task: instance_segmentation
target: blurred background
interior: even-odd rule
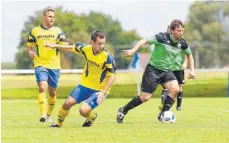
[[[186,81],[184,93],[186,97],[201,97],[205,96],[212,97],[222,97],[229,96],[228,72],[229,66],[229,2],[225,1],[150,1],[135,0],[133,1],[128,0],[124,1],[104,0],[92,1],[94,0],[68,1],[61,2],[55,1],[21,1],[3,0],[1,3],[1,65],[2,70],[1,85],[2,99],[21,98],[35,98],[37,91],[36,79],[35,79],[32,61],[29,59],[26,48],[27,37],[32,28],[41,24],[42,20],[42,11],[48,7],[52,7],[56,9],[56,20],[55,25],[62,28],[66,35],[68,40],[71,44],[78,42],[89,43],[92,30],[100,30],[105,32],[107,37],[106,48],[112,52],[115,58],[118,71],[117,77],[109,97],[132,97],[136,95],[139,88],[135,86],[140,84],[142,72],[149,60],[153,47],[147,46],[140,49],[139,54],[140,63],[138,67],[141,72],[136,72],[129,70],[133,57],[125,57],[119,52],[123,49],[128,49],[133,47],[137,40],[157,34],[159,32],[165,32],[171,21],[176,18],[185,22],[185,33],[184,37],[188,42],[192,50],[195,63],[197,80]],[[62,68],[66,71],[65,74],[61,74],[58,91],[59,97],[65,98],[68,94],[76,85],[80,83],[80,76],[85,60],[82,56],[64,52],[61,56],[61,62]],[[160,86],[153,97],[159,97],[161,89]]]
[[[42,20],[42,12],[46,7],[50,6],[56,9],[56,21],[55,25],[61,27],[65,33],[70,43],[82,42],[89,43],[90,35],[93,30],[100,30],[105,32],[107,36],[107,42],[106,46],[114,55],[118,69],[127,69],[131,61],[131,58],[123,58],[119,50],[131,48],[136,41],[142,38],[151,36],[160,32],[164,32],[172,20],[176,18],[181,19],[185,24],[185,38],[192,49],[196,65],[196,68],[206,69],[207,68],[229,68],[229,62],[229,2],[225,1],[200,1],[143,1],[139,0],[122,2],[120,1],[109,1],[105,0],[93,1],[68,1],[64,2],[48,1],[9,1],[3,0],[1,12],[1,48],[1,63],[2,69],[32,69],[33,65],[27,54],[26,47],[26,42],[28,34],[32,28],[41,24]],[[83,68],[84,58],[82,57],[64,53],[62,56],[62,69],[79,69]],[[152,47],[147,47],[140,50],[140,59],[142,64],[147,63],[151,52]]]

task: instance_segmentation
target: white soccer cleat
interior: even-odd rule
[[[55,122],[54,121],[52,116],[46,116],[46,122],[51,123]]]

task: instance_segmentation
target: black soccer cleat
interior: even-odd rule
[[[82,126],[83,127],[88,127],[92,126],[92,125],[97,117],[97,113],[93,113],[95,114],[95,117],[92,119],[86,119]]]
[[[48,127],[53,128],[60,128],[60,126],[58,126],[58,125],[54,123],[55,124],[53,124]]]
[[[124,112],[123,114],[124,107],[120,107],[117,114],[117,123],[121,123],[119,124],[123,123],[123,120],[125,116]]]
[[[161,121],[161,113],[159,113],[158,116],[158,120]]]
[[[47,120],[45,116],[43,116],[40,118],[40,122],[46,122]]]

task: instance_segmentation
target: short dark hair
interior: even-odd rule
[[[105,34],[103,32],[99,31],[95,30],[97,31],[93,31],[91,36],[91,40],[93,40],[95,42],[98,36],[101,40],[102,39],[105,38]]]
[[[48,11],[53,11],[51,12],[55,13],[55,10],[53,8],[49,7],[45,8],[43,12],[43,16],[45,16]]]
[[[170,25],[170,29],[175,30],[176,27],[179,27],[180,24],[184,29],[184,25],[182,21],[178,19],[174,19],[171,23]]]

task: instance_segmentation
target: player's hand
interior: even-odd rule
[[[131,50],[122,50],[122,51],[125,57],[126,56],[129,57],[127,56],[131,56],[135,53]]]
[[[54,49],[55,48],[55,44],[47,43],[49,44],[46,44],[43,46]]]
[[[196,79],[195,72],[196,71],[190,71],[190,74],[188,79]]]
[[[99,92],[98,94],[97,103],[100,104],[104,101],[106,97],[106,93],[104,92]]]
[[[32,60],[35,56],[35,52],[33,50],[29,50],[28,53],[29,56]]]

